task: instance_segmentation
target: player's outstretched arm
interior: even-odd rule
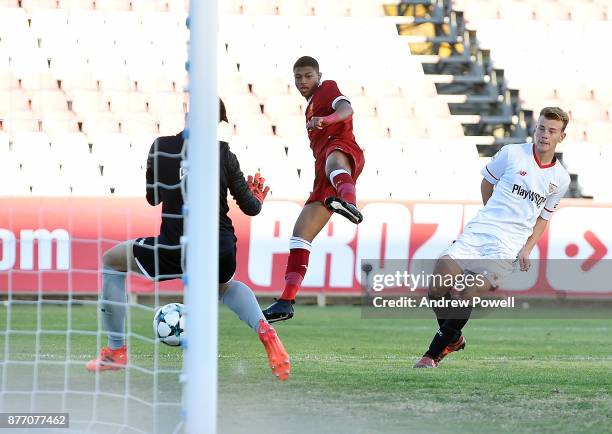
[[[336,109],[334,113],[325,117],[315,117],[311,118],[307,125],[307,130],[316,129],[321,129],[329,125],[336,123],[341,122],[351,117],[354,113],[352,108],[349,102],[345,100],[340,100],[336,105]]]
[[[492,195],[494,190],[494,185],[489,182],[484,178],[483,179],[481,183],[481,193],[483,204],[485,206]]]
[[[243,213],[250,216],[256,216],[261,210],[263,201],[270,188],[261,189],[263,196],[257,197],[251,187],[256,187],[253,185],[249,185],[245,179],[240,167],[237,157],[227,148],[228,155],[225,160],[226,166],[226,171],[228,178],[228,187],[234,199]],[[260,180],[263,187],[264,178],[258,178],[257,183],[257,187],[259,187]]]
[[[155,170],[154,166],[155,162],[155,157],[157,154],[157,139],[151,146],[148,156],[147,160],[146,171],[146,197],[147,201],[150,205],[155,206],[161,203],[160,197],[155,178]]]

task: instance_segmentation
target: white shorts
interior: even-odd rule
[[[463,232],[440,256],[448,256],[455,261],[464,272],[467,271],[478,274],[482,274],[491,284],[493,288],[498,287],[500,283],[517,269],[518,261],[515,253],[514,255],[510,252],[500,243],[498,239],[487,234],[477,234],[469,232]]]

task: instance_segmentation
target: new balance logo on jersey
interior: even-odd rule
[[[526,190],[521,186],[517,184],[513,184],[512,193],[517,195],[525,199],[527,199],[535,203],[538,208],[546,201],[546,197],[544,197],[537,193],[530,190]]]

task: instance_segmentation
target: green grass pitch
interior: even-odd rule
[[[394,432],[537,433],[612,432],[612,323],[608,320],[472,320],[465,329],[467,349],[449,356],[438,369],[416,370],[411,367],[426,348],[435,330],[435,320],[362,319],[358,307],[325,307],[297,306],[295,318],[276,327],[292,358],[292,377],[284,384],[273,379],[257,336],[224,307],[220,308],[219,385],[219,431],[223,433],[373,433]],[[131,362],[137,367],[126,372],[105,373],[98,378],[85,372],[83,365],[96,351],[96,336],[74,333],[66,337],[67,315],[66,306],[44,306],[40,312],[40,329],[57,333],[39,335],[39,366],[13,362],[34,360],[36,338],[26,332],[36,330],[38,318],[35,306],[12,306],[10,326],[11,333],[7,344],[5,332],[0,338],[0,360],[3,364],[4,411],[29,411],[33,396],[10,395],[13,390],[31,390],[35,382],[43,403],[46,392],[70,390],[52,402],[63,402],[75,411],[70,415],[75,421],[102,416],[119,425],[124,419],[146,431],[170,432],[170,421],[176,421],[176,407],[160,405],[156,419],[149,415],[143,402],[170,402],[178,400],[178,373],[159,373],[156,377],[147,372],[156,362],[159,369],[180,371],[182,350],[159,345],[156,359],[153,355],[153,346],[136,335],[151,337],[151,311],[132,308]],[[74,306],[71,313],[73,329],[95,332],[97,327],[96,309],[91,306]],[[0,331],[7,330],[7,308],[0,306]],[[127,393],[136,399],[127,404],[114,396]],[[121,432],[117,425],[101,426],[101,432]],[[95,389],[102,393],[96,402],[93,397]],[[72,363],[65,365],[67,350]]]

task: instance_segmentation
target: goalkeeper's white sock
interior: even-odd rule
[[[108,344],[110,348],[117,349],[125,345],[125,323],[127,296],[125,283],[126,277],[126,273],[117,271],[109,267],[104,266],[102,276],[102,295],[101,306],[103,325],[108,334]],[[114,303],[105,303],[106,300]]]
[[[260,319],[266,321],[261,309],[253,292],[248,286],[241,282],[235,280],[231,282],[221,298],[222,303],[226,305],[231,310],[244,322],[258,333]]]

